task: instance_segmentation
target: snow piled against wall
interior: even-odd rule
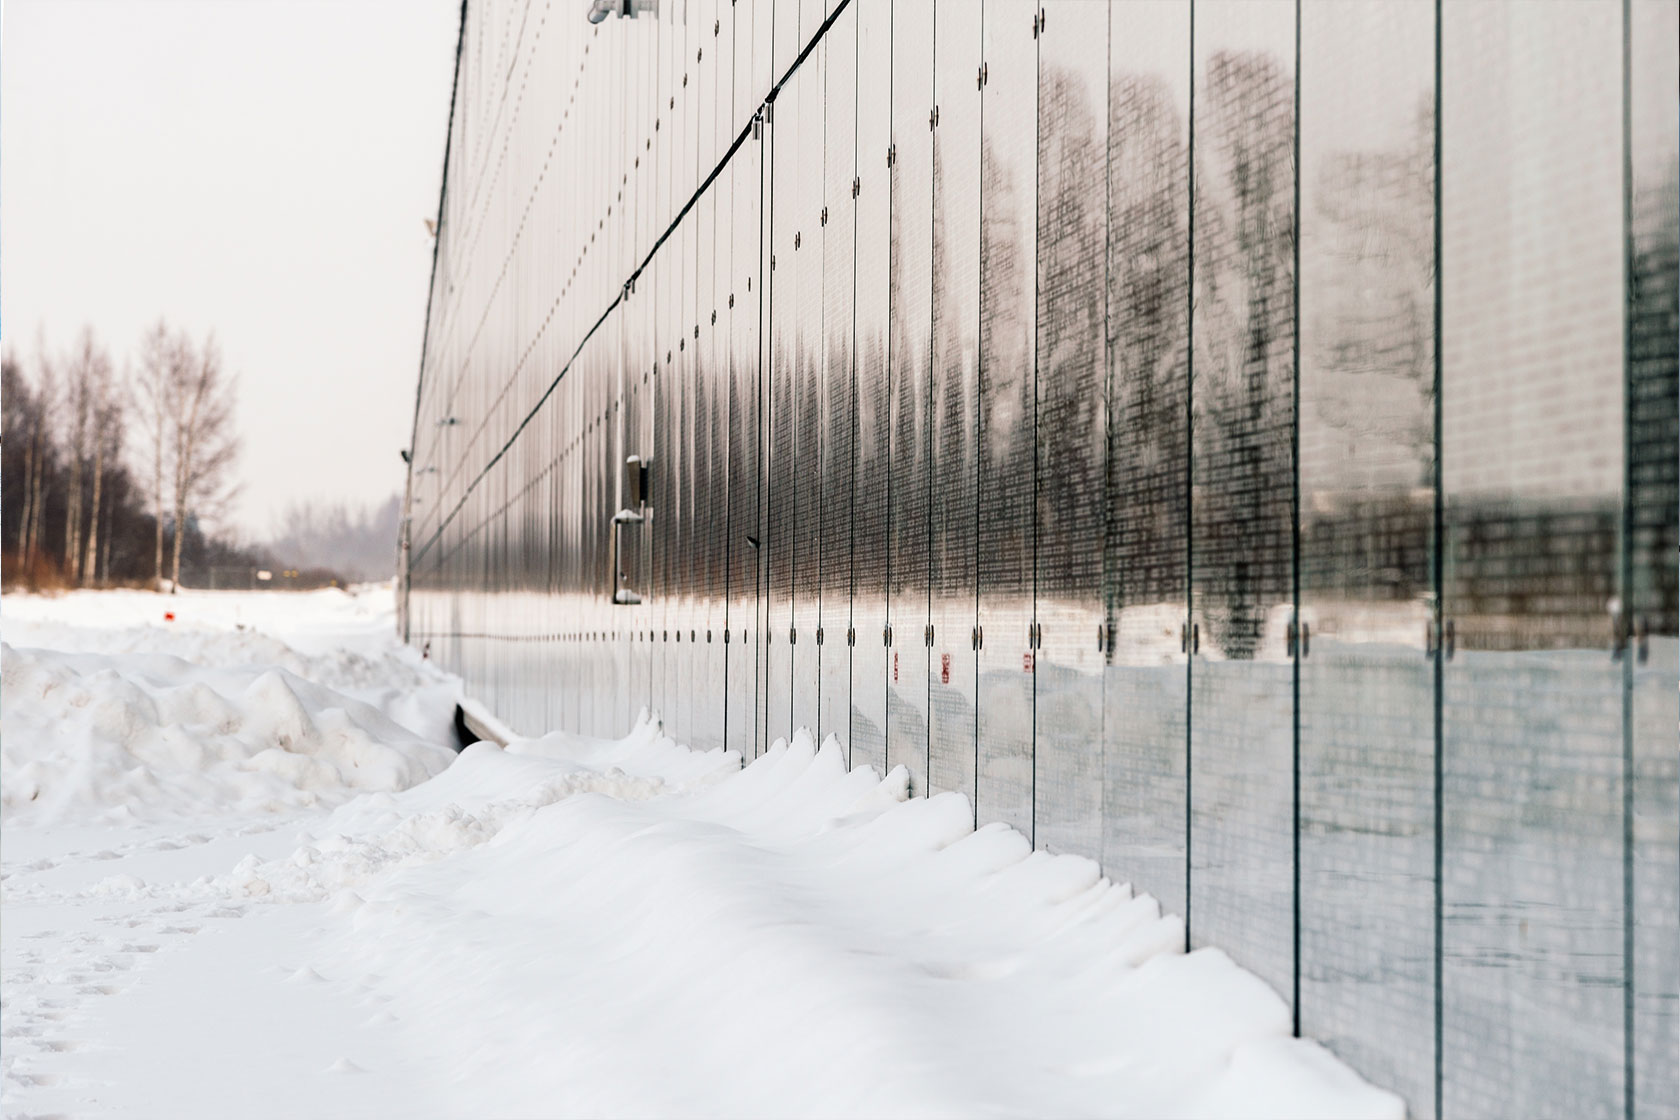
[[[5,641],[0,644],[0,686],[4,692],[4,734],[0,738],[0,800],[8,825],[36,825],[69,819],[79,824],[155,819],[207,810],[262,814],[315,805],[335,806],[361,793],[404,790],[442,771],[453,759],[446,727],[456,685],[402,651],[389,648],[386,591],[372,589],[365,600],[337,591],[305,597],[199,593],[168,597],[136,591],[59,597],[8,596]],[[367,650],[332,645],[307,653],[259,627],[287,629],[307,650],[312,631],[300,618],[320,623],[323,615],[339,624],[365,617]]]

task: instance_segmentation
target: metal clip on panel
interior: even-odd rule
[[[612,518],[613,605],[640,605],[643,600],[639,594],[625,584],[628,578],[624,562],[623,530],[628,526],[639,526],[645,523],[649,494],[649,464],[636,454],[625,459],[623,479],[623,494],[626,504]]]

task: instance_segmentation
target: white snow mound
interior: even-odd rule
[[[206,809],[258,814],[311,805],[334,806],[360,793],[401,791],[443,770],[455,757],[445,744],[424,741],[370,705],[276,667],[209,668],[165,654],[115,656],[15,648],[0,642],[5,727],[0,746],[0,795],[8,825],[73,819],[78,823],[166,817]]]

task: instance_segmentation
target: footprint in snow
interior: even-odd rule
[[[326,1072],[331,1073],[349,1074],[366,1072],[363,1068],[344,1056],[327,1068]]]

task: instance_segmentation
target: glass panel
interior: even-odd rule
[[[655,259],[651,268],[655,319],[651,368],[653,403],[653,456],[650,474],[651,506],[648,525],[653,570],[649,589],[653,711],[663,720],[677,699],[673,680],[669,634],[675,618],[672,613],[673,515],[677,460],[673,452],[673,423],[671,358],[674,350],[673,312],[675,271],[668,250]],[[582,656],[574,647],[573,658]],[[577,453],[581,466],[582,448]]]
[[[1114,5],[1108,104],[1108,303],[1109,425],[1107,509],[1103,839],[1100,858],[1108,874],[1156,897],[1167,912],[1184,914],[1186,877],[1187,660],[1179,646],[1187,612],[1188,479],[1188,365],[1190,0],[1151,0]]]
[[[797,358],[798,270],[794,241],[801,205],[799,163],[801,153],[799,118],[801,86],[792,82],[783,88],[766,131],[770,161],[768,216],[770,252],[765,315],[770,331],[766,356],[765,402],[768,443],[765,550],[768,574],[765,631],[767,670],[766,744],[792,736],[793,612],[795,545],[795,363]],[[797,14],[796,8],[778,6],[779,25]]]
[[[819,647],[815,637],[820,618],[822,502],[820,428],[822,399],[821,366],[824,268],[820,214],[823,203],[825,141],[822,124],[824,47],[820,43],[784,90],[797,88],[797,193],[794,208],[783,210],[796,230],[790,259],[795,321],[794,340],[794,515],[793,727],[814,733],[819,725]],[[809,0],[802,3],[802,39],[809,38],[820,21]]]
[[[756,543],[757,619],[752,632],[757,685],[755,719],[755,751],[761,755],[773,742],[769,735],[770,714],[786,691],[773,688],[771,673],[770,637],[774,604],[772,583],[770,535],[772,486],[771,467],[773,453],[772,402],[774,336],[769,295],[772,284],[770,264],[774,250],[772,222],[775,179],[772,122],[764,121],[757,140],[760,175],[756,265],[750,277],[748,304],[756,314],[754,374],[757,415],[758,474],[755,524],[751,532]],[[755,106],[771,89],[776,4],[773,0],[753,0],[752,94]]]
[[[718,228],[720,209],[720,180],[699,200],[698,286],[694,320],[699,336],[689,335],[695,352],[695,461],[694,508],[699,548],[696,570],[696,613],[693,634],[697,665],[693,698],[696,714],[688,744],[701,751],[722,748],[724,740],[724,651],[717,630],[722,620],[721,591],[723,582],[722,533],[725,524],[727,487],[723,459],[724,448],[720,406],[725,400],[726,369],[719,361],[719,331],[715,317],[720,260],[727,266],[727,253]],[[709,125],[717,112],[709,82],[702,82],[702,125]],[[708,165],[699,170],[702,178],[711,171]],[[709,40],[710,19],[703,21]]]
[[[857,402],[853,593],[851,763],[886,771],[886,598],[889,423],[891,417],[886,364],[890,263],[890,191],[886,156],[891,140],[891,0],[852,0],[858,11],[858,103],[856,160],[859,191],[856,201],[856,292]]]
[[[749,759],[755,756],[756,700],[759,690],[754,653],[758,632],[758,512],[761,451],[760,437],[757,284],[748,289],[747,278],[756,276],[759,255],[761,167],[762,144],[748,140],[731,162],[732,215],[730,274],[724,308],[719,311],[729,324],[730,392],[729,554],[729,611],[726,621],[729,694],[726,701],[727,746]],[[737,18],[736,31],[740,44],[746,42],[752,28]],[[738,56],[743,71],[747,55]]]
[[[1623,1113],[1623,671],[1612,653],[1624,458],[1622,21],[1620,5],[1515,6],[1451,3],[1442,10],[1442,471],[1445,561],[1443,608],[1450,631],[1443,674],[1443,1114],[1610,1116]]]
[[[1033,823],[1033,652],[1028,643],[1032,615],[1034,527],[1033,503],[1035,386],[1034,377],[1037,37],[1027,35],[1038,5],[1022,0],[987,0],[982,17],[987,74],[982,113],[980,261],[978,565],[980,648],[978,675],[976,814],[979,822],[1002,821],[1030,836]]]
[[[1070,1],[1046,3],[1040,43],[1038,103],[1037,405],[1036,686],[1035,842],[1045,850],[1099,853],[1102,833],[1103,631],[1102,591],[1106,454],[1105,343],[1107,89],[1109,5]]]
[[[672,718],[677,698],[670,631],[674,624],[674,501],[679,468],[674,441],[673,377],[671,364],[675,348],[679,263],[673,261],[673,245],[668,241],[652,264],[654,276],[655,323],[653,333],[654,454],[651,487],[654,498],[650,526],[654,570],[650,600],[654,711],[662,720]],[[669,11],[659,12],[658,96],[650,150],[644,141],[644,153],[650,153],[657,182],[654,237],[661,236],[676,210],[672,111],[680,46],[677,39],[680,30]]]
[[[1284,633],[1293,599],[1294,277],[1294,119],[1295,5],[1271,0],[1196,3],[1194,28],[1193,174],[1192,465],[1190,752],[1191,872],[1187,920],[1193,945],[1217,944],[1288,999],[1293,987],[1293,669]]]
[[[699,357],[695,338],[701,270],[699,238],[702,211],[698,206],[682,221],[678,237],[681,255],[681,304],[676,326],[677,370],[681,399],[679,486],[682,519],[678,537],[681,559],[676,569],[679,581],[679,617],[673,630],[678,664],[679,699],[668,730],[679,743],[694,743],[702,713],[697,703],[702,667],[696,643],[704,524],[697,501],[700,472]],[[698,183],[698,89],[695,81],[698,32],[695,4],[685,4],[678,18],[682,35],[676,108],[674,116],[679,212]]]
[[[1680,548],[1680,491],[1675,483],[1680,450],[1680,394],[1677,390],[1677,345],[1680,339],[1680,119],[1675,93],[1680,86],[1680,8],[1663,0],[1634,0],[1628,8],[1631,207],[1628,323],[1627,606],[1633,625],[1631,754],[1633,766],[1632,866],[1633,1112],[1638,1117],[1673,1116],[1680,1103],[1677,1021],[1680,1013],[1680,778],[1675,731],[1680,719],[1680,644],[1676,639],[1676,555]]]
[[[851,743],[851,650],[845,641],[851,614],[855,399],[853,356],[854,212],[852,189],[856,137],[857,11],[849,7],[838,18],[827,35],[824,100],[823,297],[821,460],[821,616],[819,621],[821,678],[818,734],[836,736],[844,747]]]
[[[934,644],[930,664],[929,789],[974,796],[976,649],[975,573],[977,460],[976,453],[980,198],[981,6],[959,0],[937,5],[935,92],[939,118],[933,134],[933,315],[930,599]]]
[[[1425,644],[1433,609],[1434,433],[1434,14],[1432,6],[1394,0],[1353,5],[1311,0],[1301,10],[1299,513],[1301,643],[1299,649],[1301,1027],[1376,1082],[1403,1094],[1414,1117],[1434,1110],[1435,911],[1434,660]]]
[[[907,766],[913,795],[926,793],[929,650],[925,630],[928,621],[929,433],[928,423],[931,353],[932,150],[930,116],[933,105],[933,5],[898,3],[893,8],[892,142],[889,361],[891,428],[888,580],[891,639],[888,652],[888,766]]]

